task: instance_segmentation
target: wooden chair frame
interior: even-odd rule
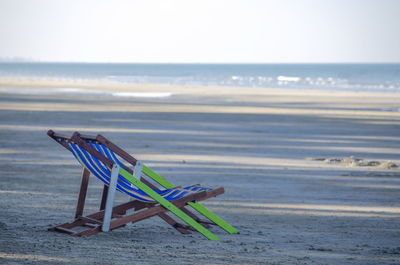
[[[101,135],[93,136],[83,135],[77,132],[70,137],[58,134],[51,130],[46,133],[69,151],[69,148],[66,142],[71,141],[83,148],[110,168],[116,177],[120,174],[131,181],[133,184],[155,199],[159,203],[149,203],[136,200],[113,206],[113,196],[111,196],[115,191],[115,184],[110,191],[111,183],[110,186],[104,185],[102,195],[99,211],[85,216],[83,215],[90,174],[89,170],[85,168],[83,169],[79,194],[75,212],[75,218],[73,222],[65,223],[49,228],[50,231],[62,232],[74,236],[92,235],[104,231],[112,230],[153,216],[158,216],[169,224],[183,234],[190,234],[190,231],[198,231],[210,240],[217,240],[219,238],[206,229],[211,225],[216,225],[222,228],[229,233],[233,234],[238,232],[235,228],[213,213],[199,203],[198,202],[224,193],[224,188],[221,187],[207,191],[198,192],[170,202],[158,197],[162,197],[153,191],[158,189],[158,187],[145,178],[141,177],[140,180],[132,176],[140,177],[135,172],[142,173],[161,186],[168,189],[173,188],[175,186],[141,163],[122,149]],[[124,164],[120,167],[103,155],[89,145],[88,142],[97,142],[107,147],[130,164],[136,168],[133,170]],[[193,213],[191,210],[195,210],[209,220],[204,220]],[[166,213],[173,213],[175,217],[185,222],[187,224],[182,224]],[[133,213],[128,213],[128,211],[133,211]]]

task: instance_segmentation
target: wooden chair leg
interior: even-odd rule
[[[78,218],[78,216],[82,216],[84,208],[87,191],[89,180],[90,172],[85,168],[84,167],[82,174],[81,185],[75,214],[75,218]]]
[[[100,207],[100,211],[105,209],[106,203],[108,192],[108,186],[106,185],[104,185],[103,189],[101,202]]]
[[[190,227],[186,225],[184,225],[176,221],[171,217],[165,213],[159,213],[158,216],[169,224],[181,233],[184,234],[191,234],[190,229]]]

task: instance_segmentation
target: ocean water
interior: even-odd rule
[[[63,80],[67,79],[80,80],[92,80],[121,83],[149,83],[218,86],[255,87],[298,89],[306,88],[311,89],[345,90],[360,91],[377,91],[400,92],[400,64],[105,64],[83,63],[0,63],[0,77],[50,79]]]

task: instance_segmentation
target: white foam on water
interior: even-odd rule
[[[291,82],[297,82],[301,80],[301,78],[300,77],[296,77],[282,76],[278,76],[277,79],[278,81]]]
[[[113,95],[111,96],[120,97],[139,97],[156,98],[169,97],[173,94],[172,93],[166,92],[116,92],[111,94]]]
[[[47,95],[51,94],[49,90],[35,89],[28,89],[10,88],[6,88],[8,89],[4,89],[0,90],[0,92],[11,94],[15,94],[30,95]]]
[[[21,88],[6,88],[8,89],[4,89],[0,90],[0,92],[12,94],[34,95],[44,95],[65,94],[104,94],[105,92],[100,91],[83,89],[79,88],[63,88],[39,89],[31,88],[27,89]]]
[[[54,88],[56,89],[51,90],[55,93],[59,92],[64,93],[85,93],[89,91],[84,89],[78,88]]]
[[[14,88],[4,89],[0,90],[0,92],[12,94],[35,95],[48,95],[65,94],[96,95],[103,96],[126,97],[130,97],[153,98],[158,98],[169,97],[173,94],[169,92],[112,92],[96,90],[92,90],[79,88],[64,88],[42,89],[38,89],[30,88],[32,89]]]

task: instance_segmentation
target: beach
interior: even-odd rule
[[[136,84],[89,81],[1,78],[0,86],[0,264],[361,264],[400,264],[400,93],[382,92],[362,92],[298,89],[246,88],[157,84]],[[89,237],[75,237],[47,231],[49,227],[73,220],[80,182],[81,167],[74,157],[46,135],[48,129],[71,135],[75,131],[90,135],[102,134],[138,158],[174,184],[184,186],[198,183],[210,186],[223,186],[226,193],[203,203],[239,230],[241,234],[229,235],[217,227],[210,228],[221,240],[209,241],[197,233],[182,235],[159,218],[155,217],[109,232]],[[99,206],[102,188],[101,182],[93,177],[90,181],[85,213],[96,212]],[[127,196],[118,193],[116,201],[121,203],[130,200]]]

